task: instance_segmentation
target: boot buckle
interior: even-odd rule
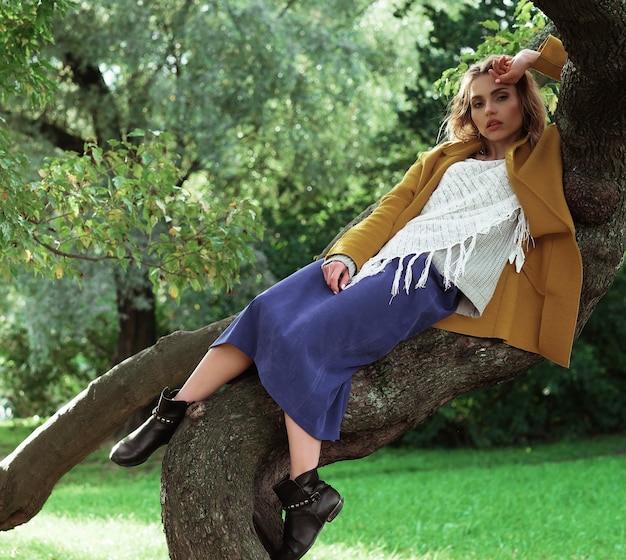
[[[303,501],[288,505],[283,507],[284,511],[291,511],[314,503],[320,499],[320,492],[315,492],[309,496]]]
[[[158,421],[163,424],[170,424],[170,425],[175,423],[175,420],[167,417],[162,416],[158,414],[158,410],[156,407],[152,412],[152,416]]]

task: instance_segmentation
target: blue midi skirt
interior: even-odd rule
[[[335,295],[326,285],[319,260],[299,270],[256,297],[238,316],[211,346],[230,343],[252,358],[257,368],[262,385],[283,411],[308,433],[320,440],[339,440],[341,422],[347,406],[352,376],[358,369],[387,355],[398,343],[419,333],[456,311],[460,294],[455,286],[445,289],[440,273],[432,265],[426,287],[411,289],[408,294],[402,290],[392,298],[390,290],[398,261],[391,262],[384,271],[366,278]],[[413,278],[420,278],[425,258],[420,257],[413,265]]]

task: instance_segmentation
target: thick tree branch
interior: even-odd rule
[[[39,511],[55,485],[62,476],[108,439],[135,412],[148,405],[165,385],[176,386],[181,384],[205,352],[209,344],[217,337],[228,321],[223,321],[193,332],[178,332],[163,338],[152,347],[122,362],[94,381],[81,393],[60,410],[21,444],[18,448],[0,463],[0,530],[6,530],[28,521]]]
[[[223,393],[199,406],[169,447],[164,462],[162,503],[164,521],[171,557],[175,560],[220,557],[207,551],[227,551],[230,558],[262,559],[280,543],[281,524],[278,505],[269,488],[287,471],[287,452],[279,419],[260,390],[243,416],[252,423],[237,422],[229,411],[238,410],[235,391]],[[556,24],[572,57],[564,73],[558,120],[563,142],[566,193],[579,229],[579,240],[583,255],[585,274],[578,330],[582,328],[600,297],[608,290],[624,252],[625,195],[624,87],[622,66],[617,76],[608,54],[623,61],[626,30],[623,2],[593,2],[560,0],[540,2]],[[323,463],[363,456],[388,443],[454,397],[470,389],[507,381],[525,372],[538,358],[494,341],[484,341],[432,330],[397,347],[387,358],[360,371],[355,376],[341,441],[324,446]],[[199,505],[209,500],[220,510],[203,525],[185,520],[198,519]],[[238,500],[236,515],[228,515],[223,498]],[[255,446],[257,421],[267,439]],[[254,499],[248,494],[252,483],[256,490]],[[238,445],[238,453],[232,448],[233,437]],[[607,18],[612,22],[605,37]],[[591,217],[588,208],[597,208]]]
[[[16,113],[9,111],[3,112],[11,122],[11,129],[20,130],[26,137],[41,139],[42,136],[54,146],[64,151],[72,151],[81,154],[83,153],[86,140],[68,131],[60,125],[46,121],[44,112],[41,116],[36,116],[24,113]]]
[[[32,123],[37,126],[41,134],[50,141],[53,145],[62,150],[68,152],[68,151],[80,154],[84,153],[84,149],[86,140],[81,137],[71,133],[56,124],[51,123],[44,121],[45,114]]]

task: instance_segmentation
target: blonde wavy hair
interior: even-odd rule
[[[444,126],[448,140],[467,142],[481,137],[471,118],[471,107],[470,90],[473,80],[478,76],[487,74],[497,56],[492,56],[482,62],[472,65],[464,74],[461,80],[459,90],[450,103],[447,117],[444,122]],[[546,110],[540,90],[531,73],[527,71],[515,85],[520,102],[523,119],[523,135],[529,134],[532,148],[536,145],[546,126]]]

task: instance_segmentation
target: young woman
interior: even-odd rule
[[[281,560],[296,560],[305,555],[326,522],[334,520],[344,502],[337,491],[319,479],[317,470],[322,440],[338,440],[354,371],[387,355],[396,344],[432,326],[475,336],[496,338],[567,366],[577,317],[582,268],[572,221],[562,192],[559,136],[554,126],[546,126],[546,113],[537,87],[527,69],[530,65],[557,79],[566,55],[559,41],[550,37],[538,51],[525,50],[515,57],[494,57],[467,70],[446,122],[450,140],[421,155],[400,183],[383,198],[373,214],[344,234],[321,262],[310,264],[255,298],[218,338],[179,391],[164,390],[152,417],[113,448],[111,459],[122,467],[143,463],[157,447],[168,442],[191,402],[203,400],[255,363],[262,384],[284,412],[290,457],[290,473],[273,487],[286,511],[283,546],[273,558]]]

